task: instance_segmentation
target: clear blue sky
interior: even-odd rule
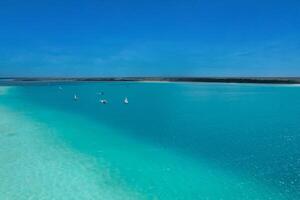
[[[296,76],[300,76],[300,0],[122,0],[62,0],[58,1],[42,0],[0,0],[0,76]]]

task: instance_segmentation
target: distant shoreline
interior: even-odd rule
[[[121,82],[119,81],[130,82],[193,82],[214,83],[246,83],[269,84],[300,84],[300,77],[77,77],[72,78],[60,77],[0,77],[0,83],[33,83],[56,82]]]

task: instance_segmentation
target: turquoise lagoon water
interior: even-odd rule
[[[300,199],[300,86],[235,84],[143,83],[120,82],[118,83],[76,83],[64,84],[52,83],[36,85],[0,86],[0,199],[14,200],[31,199],[99,199],[107,200],[125,199],[173,199],[229,200],[242,199],[261,200],[270,199],[281,200]],[[105,105],[99,103],[100,91],[104,92],[104,97],[110,102]],[[122,104],[125,96],[129,98],[129,105]],[[78,101],[72,100],[75,93],[80,97]]]

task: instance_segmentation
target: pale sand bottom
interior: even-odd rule
[[[211,199],[286,199],[281,192],[274,188],[270,188],[250,178],[230,173],[204,160],[195,161],[185,156],[163,148],[155,147],[130,137],[121,131],[107,128],[76,115],[59,112],[44,108],[33,108],[16,111],[13,104],[11,108],[1,104],[0,110],[0,199],[18,200],[27,199],[114,199]],[[80,145],[91,147],[88,151],[99,148],[99,156],[77,150],[77,148],[69,146],[64,142],[71,139]],[[47,120],[43,122],[32,116],[40,112],[49,114]],[[64,140],[56,136],[64,136]],[[91,137],[97,135],[95,139]]]
[[[41,123],[32,120],[27,117],[0,106],[0,180],[0,199],[18,200],[27,199],[100,199],[106,200],[115,199],[143,199],[139,195],[115,183],[111,178],[107,168],[99,166],[95,159],[74,151],[60,143],[54,138],[50,138],[55,130]]]
[[[14,87],[11,86],[0,86],[0,95],[4,95],[7,94],[10,89]]]

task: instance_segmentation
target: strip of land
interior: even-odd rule
[[[199,82],[222,83],[243,83],[278,84],[300,84],[300,77],[0,77],[0,82],[11,83],[29,83],[52,82],[104,82],[127,81],[136,81],[143,82],[141,81],[154,82]]]

